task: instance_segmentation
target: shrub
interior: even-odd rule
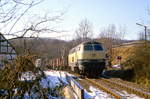
[[[134,69],[134,75],[135,73],[134,80],[135,81],[138,83],[141,83],[147,86],[150,86],[150,43],[148,42],[145,43],[141,45],[136,48],[135,53],[134,55],[130,57],[130,60],[128,64]]]
[[[35,66],[34,61],[34,57],[30,55],[27,55],[23,56],[18,56],[12,63],[6,62],[5,67],[3,70],[0,70],[0,98],[11,98],[9,99],[18,98],[32,98],[50,98],[60,96],[59,91],[60,91],[62,86],[61,85],[55,88],[48,87],[44,88],[42,86],[40,82],[44,79],[48,82],[44,82],[46,83],[50,83],[49,79],[48,81],[44,73],[41,69],[41,68]],[[32,80],[24,79],[23,81],[20,79],[24,76],[22,75],[29,72],[30,73],[37,79],[30,79]]]
[[[35,75],[36,71],[36,68],[34,64],[33,63],[32,57],[27,55],[28,56],[18,56],[14,61],[10,63],[11,62],[8,62],[5,64],[4,69],[0,70],[0,87],[1,91],[2,89],[6,91],[4,92],[8,94],[4,94],[6,95],[7,98],[7,96],[10,97],[14,95],[15,94],[15,90],[17,87],[17,90],[20,89],[22,90],[18,91],[18,94],[21,95],[22,95],[32,87],[33,83],[34,83],[36,82],[31,82],[29,83],[21,81],[20,79],[22,75],[22,73],[30,71],[34,73]],[[2,96],[4,95],[3,93]]]

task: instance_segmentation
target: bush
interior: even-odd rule
[[[135,73],[134,80],[135,81],[138,83],[145,84],[143,85],[150,86],[150,43],[148,42],[145,43],[137,47],[133,56],[131,58],[130,56],[130,61],[128,63],[134,70],[134,75]]]
[[[54,96],[58,96],[59,95],[59,91],[61,86],[58,88],[49,88],[51,87],[43,88],[40,83],[40,82],[42,79],[46,79],[46,76],[45,76],[43,71],[39,68],[36,68],[35,64],[34,66],[34,57],[27,55],[23,56],[18,56],[12,63],[6,62],[5,67],[3,70],[0,70],[0,98],[34,98],[49,98]],[[29,72],[37,78],[29,80],[25,79],[22,81],[21,79],[23,75],[23,74],[27,73]]]
[[[33,83],[36,83],[34,82],[29,82],[31,83],[21,81],[20,78],[21,80],[22,73],[27,72],[29,71],[34,73],[35,75],[36,71],[36,68],[34,64],[33,63],[32,57],[30,56],[19,56],[11,63],[7,62],[7,65],[6,63],[3,70],[0,70],[0,87],[1,91],[2,89],[6,91],[4,92],[8,94],[4,94],[7,96],[5,97],[10,97],[14,95],[15,94],[15,90],[17,87],[17,90],[20,89],[22,90],[18,91],[18,94],[21,96],[22,95],[32,87]],[[3,93],[2,96],[4,95]]]

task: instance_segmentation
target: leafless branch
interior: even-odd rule
[[[24,16],[25,13],[32,7],[42,2],[43,0],[38,1],[40,2],[34,3],[33,1],[29,4],[27,5],[29,5],[27,9],[26,7],[26,10],[17,18],[15,22],[10,29],[8,33],[9,34],[16,24],[21,18],[23,16]],[[16,1],[17,4],[18,2],[16,0],[12,0],[15,1]],[[19,2],[20,3],[22,4],[23,3]]]
[[[93,34],[92,25],[87,19],[82,20],[79,24],[79,28],[75,31],[77,38],[77,39],[81,39],[82,41],[88,39],[86,38],[91,38]]]
[[[2,7],[6,5],[10,2],[10,0],[6,1],[5,1],[3,4],[1,0],[0,1],[0,7]]]
[[[52,26],[48,26],[53,22],[54,23],[59,22],[63,19],[60,18],[64,15],[64,12],[60,13],[58,14],[60,15],[52,16],[48,13],[45,14],[45,16],[41,15],[34,16],[32,20],[28,20],[28,18],[27,19],[24,25],[22,23],[20,30],[14,29],[14,27],[17,27],[18,23],[21,22],[24,17],[30,17],[32,16],[25,16],[30,9],[40,3],[44,1],[45,0],[27,0],[29,1],[23,0],[8,0],[1,3],[0,1],[2,10],[0,10],[0,23],[2,24],[0,28],[4,29],[2,30],[8,29],[5,31],[9,31],[8,32],[4,34],[15,37],[19,38],[26,37],[31,37],[36,36],[42,33],[56,33],[65,32],[63,31],[57,30],[56,27]],[[6,7],[7,9],[5,9]],[[8,8],[7,7],[8,5]]]
[[[20,2],[22,1],[19,0],[13,0],[15,3],[25,5],[32,5],[33,6],[38,4],[44,1],[45,0],[39,0],[39,1],[37,0],[34,1],[29,2],[31,3]],[[34,2],[36,1],[39,2]],[[26,1],[27,0],[25,0],[25,1]]]

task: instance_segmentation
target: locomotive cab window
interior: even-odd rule
[[[94,44],[94,50],[97,51],[102,51],[103,49],[101,45],[99,44]]]
[[[103,50],[103,46],[102,48],[101,44],[87,44],[85,45],[84,46],[84,50],[87,51],[102,51]]]
[[[84,45],[84,49],[85,51],[89,51],[93,50],[93,46],[90,44],[86,44],[88,45]]]

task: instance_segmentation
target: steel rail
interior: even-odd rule
[[[95,81],[91,79],[85,78],[85,80],[89,81],[91,83],[104,91],[113,96],[117,99],[124,99],[124,97],[117,93],[116,92],[115,90],[111,89],[108,87]]]
[[[141,96],[147,99],[150,99],[150,93],[148,92],[143,91],[137,88],[130,86],[127,84],[126,85],[120,82],[118,82],[111,80],[102,78],[102,80],[113,85],[114,86],[116,86],[122,89],[124,89],[128,90],[128,91],[140,96]]]
[[[99,81],[95,81],[91,79],[86,78],[84,79],[90,82],[94,85],[95,85],[100,88],[104,90],[105,91],[118,99],[123,99],[123,96],[120,96],[117,92],[116,94],[115,90],[109,88],[111,87],[106,87],[106,84],[108,86],[106,83],[110,83],[108,84],[111,85],[112,87],[116,86],[115,87],[120,89],[127,90],[129,92],[133,93],[137,95],[145,98],[146,99],[150,99],[150,92],[147,92],[138,88],[132,86],[128,84],[123,83],[118,81],[113,80],[104,78],[96,79],[99,80]],[[104,84],[103,85],[99,82],[101,79],[101,83],[103,80]],[[79,76],[79,74],[73,73],[74,75]]]

